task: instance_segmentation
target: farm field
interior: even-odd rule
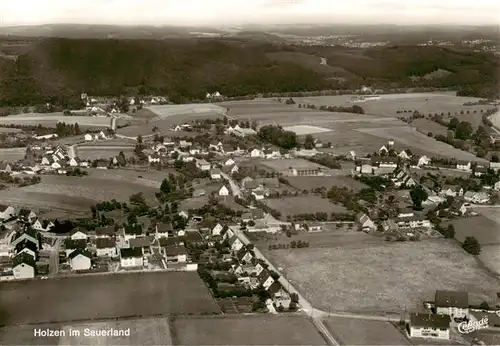
[[[298,136],[303,135],[320,133],[332,131],[329,129],[323,128],[315,126],[307,125],[295,125],[297,126],[292,126],[284,127],[285,132],[286,131],[290,131],[296,133]]]
[[[0,148],[0,161],[13,162],[19,161],[19,160],[23,159],[26,151],[26,148],[22,147],[24,148]]]
[[[172,340],[175,345],[326,345],[324,340],[309,320],[303,316],[292,316],[266,315],[262,314],[253,316],[249,315],[214,317],[199,317],[175,318],[172,327]]]
[[[265,204],[271,208],[281,212],[281,220],[286,220],[288,215],[292,215],[306,213],[312,213],[321,212],[328,213],[328,215],[333,212],[339,213],[346,212],[346,210],[342,205],[332,204],[329,200],[313,195],[307,196],[289,197],[273,199],[266,199]]]
[[[366,135],[367,134],[378,136],[381,138],[393,138],[397,147],[410,148],[414,153],[418,151],[423,151],[428,153],[432,153],[436,156],[440,156],[462,160],[478,161],[485,162],[485,160],[478,158],[472,154],[455,148],[445,143],[434,140],[410,127],[403,127],[379,128],[359,128],[356,130]]]
[[[102,140],[91,141],[87,141],[82,143],[77,146],[80,147],[84,147],[89,146],[93,147],[98,146],[102,146],[106,147],[111,146],[129,146],[134,147],[138,143],[134,140],[133,140],[122,138],[118,138],[114,139]]]
[[[479,100],[478,98],[466,97],[457,97],[454,92],[437,92],[435,93],[417,93],[395,94],[381,94],[379,100],[368,100],[357,104],[363,108],[366,114],[373,114],[383,116],[396,116],[398,111],[408,110],[413,111],[418,110],[421,114],[449,112],[453,113],[467,110],[480,112],[481,109],[487,109],[493,107],[484,105],[472,106],[464,106],[463,104],[467,102],[474,102]],[[297,104],[314,104],[318,106],[349,106],[353,104],[349,102],[354,95],[341,95],[337,96],[298,97],[294,99]]]
[[[1,283],[0,288],[0,303],[7,315],[5,323],[8,325],[17,324],[54,323],[96,320],[110,318],[124,318],[157,316],[166,314],[179,315],[209,313],[220,313],[219,308],[203,282],[196,273],[164,272],[155,273],[137,273],[88,276],[56,279],[52,280],[15,282]],[[39,296],[43,291],[43,298]],[[33,305],[34,300],[38,303]]]
[[[219,115],[223,115],[226,109],[215,104],[187,104],[185,105],[166,105],[150,106],[145,108],[156,114],[159,119],[165,119],[174,116],[189,116],[191,115],[203,118],[204,115],[212,113],[216,113]]]
[[[113,147],[105,147],[103,146],[97,149],[95,147],[85,146],[78,146],[76,149],[76,154],[80,159],[87,160],[93,160],[102,159],[107,160],[111,159],[116,156],[122,151],[123,151],[126,157],[133,156],[134,148],[129,146],[119,147],[111,148]]]
[[[330,317],[325,321],[325,325],[335,339],[342,345],[399,345],[411,345],[404,335],[394,326],[389,322],[369,320],[354,319],[346,318]]]
[[[468,256],[455,242],[440,239],[416,242],[388,243],[381,238],[379,244],[352,244],[348,247],[336,247],[317,249],[271,250],[262,248],[277,267],[287,268],[287,276],[296,287],[315,306],[323,310],[371,313],[401,313],[405,307],[411,309],[419,307],[424,300],[432,299],[436,290],[467,290],[472,303],[493,299],[498,289],[499,281],[486,272],[472,256]]]
[[[27,207],[36,210],[56,210],[81,213],[82,212],[90,213],[90,207],[95,204],[96,200],[80,197],[70,196],[62,194],[32,192],[24,191],[23,188],[13,188],[15,189],[4,190],[0,191],[0,199],[6,204],[8,204],[14,207]]]
[[[22,129],[14,128],[12,128],[0,127],[0,134],[13,133],[19,133],[23,131]]]
[[[12,124],[21,125],[28,125],[35,126],[39,124],[48,127],[55,127],[58,122],[73,123],[77,123],[81,126],[90,127],[109,127],[111,123],[111,118],[107,117],[76,116],[65,116],[61,113],[49,113],[45,114],[27,113],[28,114],[6,116],[0,118],[0,125],[8,125]]]
[[[417,119],[413,120],[412,121],[409,125],[416,128],[419,131],[426,135],[430,132],[434,135],[442,135],[446,136],[448,131],[449,130],[445,127],[431,120],[422,118]]]
[[[301,168],[301,169],[306,167],[312,169],[319,167],[327,168],[315,163],[308,161],[304,159],[299,158],[295,159],[291,159],[269,160],[264,160],[260,161],[260,165],[279,173],[288,173],[291,166],[292,167],[297,168]]]
[[[325,187],[327,190],[333,186],[342,186],[347,187],[353,190],[358,191],[368,186],[348,176],[315,176],[313,177],[286,177],[291,186],[300,190],[309,189],[307,190],[318,188]]]

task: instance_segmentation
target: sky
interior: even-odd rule
[[[500,0],[331,0],[0,0],[0,26],[49,24],[55,23],[104,24],[189,25],[209,25],[268,24],[318,23],[325,24],[345,23],[362,24],[465,24],[475,25],[500,24]]]

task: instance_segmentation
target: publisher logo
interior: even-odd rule
[[[477,321],[461,322],[458,326],[458,331],[462,334],[469,334],[475,331],[488,328],[489,324],[488,323],[488,319],[487,317],[483,317],[482,319]],[[500,310],[495,313],[500,316]]]

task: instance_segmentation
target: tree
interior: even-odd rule
[[[309,150],[314,148],[314,138],[311,134],[307,134],[304,141],[304,148]]]
[[[479,308],[480,306],[480,309],[485,310],[489,310],[490,308],[489,309],[489,304],[485,301],[484,301],[480,304]]]
[[[499,158],[498,153],[497,155],[496,153],[492,155],[491,158],[491,162],[499,162],[500,160],[500,156]]]
[[[449,224],[445,230],[443,232],[444,237],[447,238],[454,238],[455,236],[455,229],[453,224]]]
[[[143,139],[141,135],[138,135],[137,138],[137,142],[138,144],[142,144],[143,143]]]
[[[468,122],[464,121],[461,121],[457,126],[455,130],[455,138],[463,140],[469,139],[472,133],[473,133],[473,129],[472,125]]]
[[[410,196],[414,205],[415,209],[421,209],[422,207],[422,202],[426,200],[428,198],[428,194],[425,190],[421,185],[419,185],[415,187],[410,191]]]
[[[463,249],[469,253],[473,255],[479,255],[481,251],[481,248],[479,243],[475,237],[469,236],[468,235],[462,245]]]

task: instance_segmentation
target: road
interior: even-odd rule
[[[137,140],[137,137],[132,137],[119,134],[115,133],[115,136],[118,138],[124,139]],[[156,134],[150,134],[148,135],[142,135],[140,136],[144,139],[145,138],[152,137]]]
[[[75,158],[76,156],[76,145],[72,145],[68,147],[68,156],[71,158]]]
[[[58,272],[59,266],[59,253],[61,242],[62,244],[63,237],[57,237],[53,247],[52,247],[50,255],[49,270],[49,275],[52,276],[56,276]]]
[[[239,187],[230,176],[225,173],[221,172],[221,176],[229,182],[231,190],[233,194],[233,196],[237,196],[241,198],[243,196]]]

